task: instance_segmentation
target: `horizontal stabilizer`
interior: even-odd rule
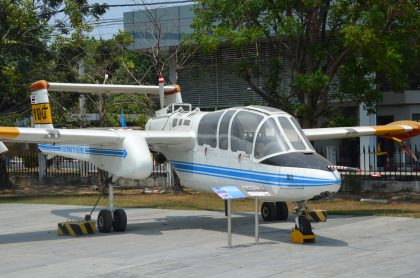
[[[126,94],[159,94],[159,86],[139,85],[124,85],[102,84],[93,84],[71,83],[58,83],[48,82],[48,90],[51,91],[69,92],[86,93],[103,93]],[[176,89],[176,85],[171,85],[167,86],[164,86],[164,92],[170,92]]]

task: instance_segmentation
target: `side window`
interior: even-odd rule
[[[258,114],[246,111],[241,111],[235,116],[232,122],[231,129],[231,150],[235,152],[238,151],[243,151],[248,154],[252,154],[253,138],[254,140],[256,130],[259,124],[263,120],[263,116]]]
[[[224,114],[221,120],[219,130],[219,148],[225,150],[229,149],[228,148],[228,136],[229,124],[231,119],[233,115],[236,111],[234,110],[230,110]]]
[[[272,117],[263,124],[258,133],[255,146],[254,156],[257,160],[271,154],[282,152],[289,150],[289,147],[281,134],[279,129],[276,123]]]
[[[184,123],[182,123],[186,126],[189,126],[191,121],[189,120],[184,120]]]
[[[182,121],[183,121],[181,117],[178,121],[178,126],[182,125]]]
[[[172,127],[175,127],[177,124],[178,119],[176,118],[175,117],[172,121]]]
[[[223,112],[213,112],[205,115],[201,118],[198,129],[197,140],[199,145],[207,144],[208,145],[212,147],[216,147],[217,140],[216,135],[218,122]]]

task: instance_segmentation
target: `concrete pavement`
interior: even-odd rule
[[[289,235],[294,222],[291,217],[288,222],[264,223],[260,225],[260,245],[254,246],[254,215],[250,213],[233,213],[233,249],[227,248],[226,219],[223,212],[166,210],[160,209],[127,209],[128,227],[125,233],[96,234],[82,237],[57,236],[56,225],[68,219],[81,219],[91,208],[72,206],[20,204],[0,204],[0,277],[91,277],[95,276],[112,277],[315,277],[420,277],[420,219],[389,217],[357,217],[331,216],[328,222],[313,224],[317,239],[315,244],[296,245],[290,242]]]

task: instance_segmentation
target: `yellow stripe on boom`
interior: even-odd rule
[[[390,125],[388,126],[372,126],[373,129],[375,129],[375,135],[381,136],[385,135],[387,136],[399,134],[406,132],[406,130],[404,127],[396,125]]]
[[[19,134],[19,129],[14,127],[0,127],[0,138],[3,139],[12,139],[16,138]]]

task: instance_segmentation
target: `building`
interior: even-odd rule
[[[172,67],[170,79],[177,82],[181,85],[184,101],[205,110],[215,110],[235,106],[241,106],[253,104],[264,104],[263,100],[249,88],[247,84],[235,71],[234,64],[239,58],[238,52],[228,45],[223,45],[214,53],[210,54],[198,52],[192,57],[186,68],[179,72],[177,76]],[[193,21],[193,5],[186,5],[150,10],[142,10],[124,13],[124,29],[133,35],[134,41],[132,49],[145,51],[156,46],[165,47],[169,51],[179,45],[183,38],[190,36],[193,31],[190,26]],[[324,154],[331,162],[357,165],[364,169],[375,169],[379,166],[385,169],[384,157],[379,157],[377,153],[385,153],[388,158],[392,156],[399,165],[406,165],[411,158],[406,155],[396,154],[399,146],[373,137],[351,141],[355,143],[350,144],[335,140],[331,141],[316,142],[314,146],[324,150]],[[342,110],[344,115],[356,117],[359,125],[368,125],[385,124],[393,121],[404,120],[420,120],[420,80],[416,80],[410,89],[400,94],[384,91],[382,103],[378,107],[376,115],[368,115],[361,105],[349,102],[342,104],[337,104]],[[246,55],[254,58],[258,49],[260,65],[260,71],[264,73],[265,65],[269,62],[273,52],[269,44],[262,42],[255,45],[250,45]],[[290,85],[287,62],[285,59],[283,69],[281,85],[286,91]],[[420,146],[420,138],[413,138],[409,144]],[[257,85],[263,86],[264,80],[256,80]],[[369,161],[362,164],[362,160],[366,162],[366,153]]]

